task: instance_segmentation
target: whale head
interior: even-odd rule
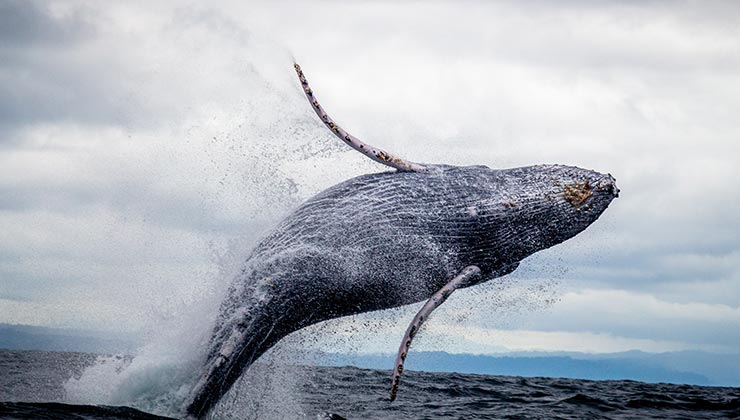
[[[499,271],[504,267],[513,265],[535,252],[554,246],[576,235],[597,220],[619,193],[615,180],[611,175],[572,166],[558,165],[538,165],[526,167],[507,169],[492,169],[485,166],[451,167],[441,167],[443,173],[453,180],[446,183],[452,191],[446,192],[446,196],[459,197],[442,204],[448,206],[456,200],[463,203],[462,218],[468,218],[470,222],[462,223],[458,212],[446,212],[450,219],[446,224],[460,226],[462,231],[452,233],[463,237],[469,248],[470,259],[466,263],[479,265],[485,271]]]

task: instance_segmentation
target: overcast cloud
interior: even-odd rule
[[[292,208],[318,191],[351,176],[383,169],[333,139],[312,113],[295,80],[291,60],[298,59],[327,111],[354,135],[416,161],[508,167],[541,163],[572,164],[614,174],[623,193],[596,224],[575,239],[527,260],[516,273],[497,284],[457,293],[431,322],[419,348],[477,352],[523,349],[610,351],[638,348],[649,351],[692,349],[740,352],[740,189],[735,181],[740,163],[740,5],[736,2],[578,2],[223,2],[216,6],[184,5],[178,2],[44,2],[0,0],[0,245],[0,322],[135,331],[187,314],[197,302],[215,300],[253,242]],[[356,331],[352,340],[384,345],[382,330],[401,331],[415,308],[362,318],[376,327]],[[330,336],[357,319],[335,321]]]

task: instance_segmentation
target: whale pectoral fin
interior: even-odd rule
[[[446,284],[431,297],[418,312],[408,327],[399,347],[392,378],[392,384],[390,394],[390,402],[394,401],[396,398],[401,375],[403,371],[404,363],[409,351],[412,340],[423,324],[432,312],[438,307],[458,288],[465,287],[470,280],[480,274],[480,268],[474,265],[465,268],[454,278]]]
[[[332,120],[318,102],[312,90],[309,86],[304,74],[299,65],[295,62],[294,67],[302,86],[304,92],[314,110],[324,124],[339,138],[351,147],[373,160],[377,162],[391,167],[404,172],[425,172],[430,171],[430,167],[417,163],[404,160],[395,156],[390,153],[363,142],[347,132]]]

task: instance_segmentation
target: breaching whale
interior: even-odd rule
[[[363,142],[339,127],[319,105],[299,65],[294,66],[306,96],[323,123],[348,145],[396,171],[362,175],[330,187],[302,204],[255,247],[239,274],[233,280],[216,321],[203,370],[186,403],[185,410],[189,417],[203,418],[253,362],[285,336],[310,325],[334,318],[429,300],[413,320],[402,341],[392,380],[391,400],[395,398],[402,367],[413,337],[430,313],[457,288],[470,286],[511,273],[526,256],[560,243],[583,231],[600,216],[619,192],[611,175],[565,165],[540,165],[508,169],[492,169],[485,166],[459,166],[412,163]]]

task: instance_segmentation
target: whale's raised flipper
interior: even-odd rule
[[[299,65],[294,63],[294,68],[297,73],[305,93],[312,107],[324,124],[338,137],[353,148],[375,161],[394,168],[400,171],[411,172],[425,172],[429,170],[428,167],[417,163],[406,161],[394,156],[387,152],[367,144],[348,133],[334,122],[323,109],[316,99]]]
[[[469,285],[469,281],[473,278],[479,275],[481,271],[479,267],[472,265],[465,268],[454,278],[439,290],[426,302],[413,319],[406,331],[400,346],[398,352],[392,377],[392,383],[390,395],[390,401],[394,401],[396,398],[401,375],[403,371],[403,365],[408,354],[412,340],[430,314],[438,307],[457,289]]]

